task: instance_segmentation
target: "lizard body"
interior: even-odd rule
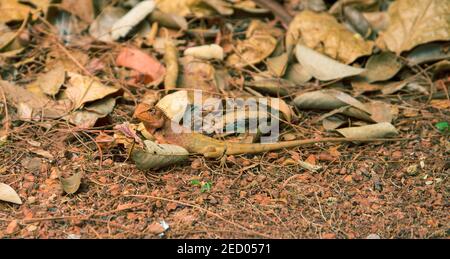
[[[220,158],[226,155],[257,154],[272,151],[309,145],[319,143],[337,143],[360,142],[378,142],[397,141],[402,139],[369,139],[347,138],[332,138],[310,139],[288,141],[269,144],[254,144],[236,143],[223,141],[212,138],[199,133],[192,132],[178,124],[173,122],[165,116],[163,112],[157,109],[152,109],[146,105],[140,104],[134,116],[141,120],[150,132],[157,132],[162,141],[185,148],[189,152],[193,154],[201,154],[208,158]]]
[[[338,143],[361,142],[379,142],[396,141],[400,139],[371,139],[349,138],[332,138],[310,139],[287,141],[270,144],[251,144],[228,142],[215,139],[199,133],[191,132],[182,132],[182,128],[177,129],[177,134],[172,129],[173,125],[167,125],[167,123],[162,131],[164,138],[168,143],[181,146],[191,153],[200,154],[208,158],[220,158],[227,155],[256,154],[284,149],[310,145],[318,143]],[[180,129],[182,133],[178,133]]]

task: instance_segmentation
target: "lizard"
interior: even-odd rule
[[[309,139],[298,140],[279,142],[271,144],[254,143],[250,144],[229,142],[218,140],[200,133],[192,132],[167,118],[162,111],[157,108],[145,107],[141,107],[146,104],[140,104],[139,113],[135,113],[134,117],[140,119],[149,132],[157,133],[157,139],[162,140],[167,143],[180,146],[186,149],[190,154],[200,154],[207,158],[221,158],[228,155],[232,155],[255,154],[273,151],[310,145],[318,143],[338,143],[361,142],[383,142],[405,140],[403,139],[372,139],[350,138],[331,138]]]

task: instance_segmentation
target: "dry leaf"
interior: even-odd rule
[[[47,13],[47,11],[52,1],[53,0],[22,0],[21,2],[25,3],[29,3],[34,6],[38,9],[42,10],[45,13]]]
[[[388,123],[377,123],[379,124],[367,125],[368,126],[354,127],[347,128],[336,130],[341,134],[347,138],[371,139],[378,138],[388,138],[398,136],[398,131],[392,124]]]
[[[31,11],[30,7],[26,5],[20,4],[18,0],[1,0],[0,3],[0,23],[7,23],[13,21],[18,21],[25,20]]]
[[[450,58],[450,52],[449,50],[450,46],[450,42],[440,42],[436,43],[431,43],[420,46],[416,48],[407,54],[406,58],[408,61],[409,65],[414,66],[435,61],[443,60],[447,59],[448,61]]]
[[[7,227],[5,231],[6,234],[10,235],[14,233],[18,228],[19,227],[18,220],[14,220],[10,222]]]
[[[73,14],[74,14],[86,22],[91,23],[94,19],[94,8],[93,1],[91,0],[63,0],[60,5],[61,8]]]
[[[150,77],[147,83],[151,82],[156,84],[162,81],[166,72],[165,67],[157,60],[155,58],[144,52],[135,48],[130,48],[126,47],[121,50],[116,60],[116,65],[126,67],[134,70],[142,74]]]
[[[289,66],[285,76],[286,79],[297,85],[301,85],[306,83],[310,81],[313,77],[302,65],[298,63],[295,63]]]
[[[151,141],[144,141],[146,147],[145,150],[133,150],[132,154],[132,158],[136,165],[140,170],[147,170],[151,169],[155,170],[182,162],[188,160],[189,152],[183,148],[175,145],[161,144],[157,144]]]
[[[65,80],[65,73],[64,66],[60,65],[56,66],[52,69],[46,73],[40,75],[37,80],[36,82],[45,94],[52,96],[55,96],[59,91]]]
[[[105,117],[112,112],[115,106],[116,102],[115,98],[105,98],[107,99],[100,100],[91,104],[87,106],[82,110],[76,111],[67,117],[66,118],[69,122],[81,128],[89,128],[93,127],[96,123],[98,119]]]
[[[203,0],[202,3],[210,7],[216,11],[218,13],[222,15],[231,15],[234,13],[234,9],[233,9],[231,4],[223,0]]]
[[[296,85],[291,82],[287,80],[281,79],[275,79],[259,78],[255,77],[255,81],[251,82],[245,82],[245,86],[249,86],[259,92],[268,94],[272,96],[285,96],[289,94],[287,88],[295,88]]]
[[[111,94],[115,93],[119,91],[119,89],[112,87],[106,86],[101,83],[94,78],[89,77],[74,73],[69,73],[70,81],[69,79],[69,84],[65,92],[67,96],[74,104],[73,109],[77,109],[84,105],[85,103],[95,101],[103,98]]]
[[[178,56],[178,51],[173,41],[169,40],[167,40],[165,44],[165,52],[164,59],[166,66],[166,73],[164,83],[164,87],[166,91],[171,90],[177,88],[177,83],[179,71]]]
[[[189,48],[184,51],[184,55],[187,56],[192,56],[196,58],[209,60],[210,59],[224,60],[224,53],[223,48],[216,44],[212,44],[210,45],[206,45],[194,47]]]
[[[50,152],[39,148],[32,147],[28,149],[30,150],[28,151],[31,151],[33,153],[48,159],[50,160],[54,160],[55,158]]]
[[[350,6],[347,6],[343,8],[343,13],[347,21],[355,31],[357,31],[362,37],[366,39],[370,37],[372,33],[373,32],[370,24],[361,12],[355,8]]]
[[[12,203],[21,205],[22,203],[21,199],[20,198],[16,192],[8,185],[3,183],[0,183],[0,200]]]
[[[285,73],[288,65],[289,57],[288,53],[284,53],[276,57],[268,58],[266,63],[267,63],[268,70],[275,76],[278,77],[282,77]]]
[[[367,62],[366,67],[365,66],[366,71],[360,76],[364,76],[367,80],[367,82],[371,83],[381,81],[385,81],[390,79],[396,75],[403,67],[403,65],[395,54],[390,52],[384,52],[379,54],[371,56]]]
[[[334,17],[326,13],[317,13],[310,11],[303,11],[296,16],[289,27],[286,38],[286,44],[289,49],[293,48],[298,42],[308,47],[346,64],[350,64],[359,57],[369,55],[372,53],[374,43],[369,41],[365,41],[359,34],[355,34],[348,30],[345,26],[340,24]]]
[[[8,52],[16,53],[13,51],[17,51],[24,48],[15,42],[17,42],[18,33],[21,31],[20,30],[12,31],[10,27],[5,24],[0,23],[0,52],[7,52],[2,54],[5,58]]]
[[[370,23],[372,29],[377,32],[384,30],[389,26],[389,15],[385,12],[364,12],[363,15],[366,20]]]
[[[233,1],[233,8],[235,9],[242,10],[249,13],[256,14],[264,14],[270,12],[268,9],[263,8],[259,8],[257,4],[252,0],[240,0],[236,1]]]
[[[373,84],[369,83],[363,78],[357,78],[351,82],[351,84],[356,96],[360,95],[367,92],[372,92],[379,91],[383,89],[383,84]]]
[[[202,0],[156,0],[156,5],[158,9],[166,13],[171,14],[175,14],[182,17],[191,16],[202,17],[210,15],[216,12],[209,7],[204,5]]]
[[[41,94],[36,94],[17,86],[5,81],[0,81],[0,86],[1,90],[5,93],[7,100],[13,104],[17,109],[19,119],[24,120],[37,120],[45,118],[50,119],[55,119],[60,118],[69,113],[72,107],[72,103],[68,100],[62,100],[56,101],[45,96]]]
[[[276,33],[267,29],[267,25],[260,23],[252,23],[249,27],[247,31],[247,39],[242,41],[240,40],[236,43],[235,52],[227,58],[227,64],[233,67],[237,68],[241,68],[259,63],[271,55],[274,51],[278,43],[276,39],[273,35]]]
[[[137,25],[149,15],[154,9],[156,5],[154,0],[150,0],[148,1],[143,1],[139,3],[124,16],[112,25],[112,30],[111,35],[113,40],[117,40],[125,36],[129,33],[131,29]]]
[[[164,113],[167,117],[173,121],[178,122],[182,119],[188,106],[191,102],[187,91],[178,91],[168,95],[163,98],[157,103],[156,107]]]
[[[300,109],[311,109],[328,110],[332,110],[347,106],[352,106],[360,110],[370,114],[371,112],[364,104],[349,95],[342,92],[335,90],[331,89],[329,90],[324,90],[305,93],[297,96],[294,100],[295,105]]]
[[[328,57],[312,49],[300,44],[297,44],[296,51],[296,56],[298,60],[305,70],[310,74],[316,78],[323,81],[328,81],[358,75],[364,72],[364,69],[357,68],[340,63],[335,60]]]
[[[376,43],[382,47],[385,46],[390,50],[400,55],[403,51],[407,51],[419,45],[430,42],[437,41],[446,41],[450,40],[450,1],[446,0],[397,0],[390,5],[389,9],[390,23],[386,31],[380,33],[380,35]]]
[[[152,22],[156,22],[161,26],[173,29],[177,29],[186,30],[188,29],[188,23],[184,17],[175,14],[171,14],[163,12],[157,9],[156,9],[151,13],[150,17],[150,21]]]
[[[68,178],[64,178],[60,177],[60,181],[62,186],[65,193],[69,194],[73,194],[77,192],[81,184],[82,174],[83,173],[79,172]]]
[[[393,106],[381,101],[371,101],[370,103],[366,103],[365,106],[370,110],[371,114],[371,119],[375,122],[379,123],[386,122],[391,123],[393,120],[398,114],[398,108],[395,106]]]
[[[298,161],[299,165],[303,168],[307,170],[312,172],[316,172],[322,169],[323,167],[319,165],[314,165],[307,162],[302,161]]]
[[[147,227],[147,232],[149,232],[151,234],[158,235],[164,232],[165,230],[163,226],[159,223],[158,222],[154,222]]]
[[[125,10],[121,8],[111,6],[107,6],[102,12],[95,20],[91,25],[89,29],[90,35],[98,40],[102,41],[109,42],[113,41],[112,32],[112,26],[122,17],[126,14]]]
[[[431,102],[431,106],[436,109],[443,110],[445,110],[450,108],[450,100],[432,100]]]
[[[217,92],[218,90],[216,79],[216,71],[213,65],[209,62],[204,60],[196,59],[190,56],[187,56],[179,60],[183,67],[183,72],[180,77],[179,81],[182,88],[195,89],[202,90],[206,92]]]
[[[328,131],[333,131],[347,123],[347,121],[340,118],[341,117],[333,116],[329,116],[331,117],[324,118],[322,124],[323,122],[323,127]]]

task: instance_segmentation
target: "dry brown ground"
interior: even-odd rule
[[[416,98],[402,100],[401,116],[396,123],[402,136],[415,139],[404,142],[362,145],[323,145],[255,156],[228,157],[226,165],[222,167],[219,162],[192,157],[191,163],[156,172],[138,171],[119,149],[103,154],[101,166],[98,150],[92,139],[96,132],[79,132],[61,122],[55,122],[48,130],[39,123],[25,123],[15,128],[10,142],[0,150],[1,169],[0,181],[11,184],[25,202],[22,206],[0,203],[0,238],[67,238],[72,237],[93,238],[158,238],[154,233],[157,229],[154,223],[164,219],[170,226],[164,237],[171,238],[364,238],[371,234],[377,234],[383,238],[448,238],[449,220],[448,208],[449,194],[448,175],[450,163],[446,138],[433,127],[434,123],[449,120],[450,112],[433,109]],[[76,195],[63,195],[57,174],[68,174],[80,171],[84,172],[81,189]],[[296,165],[288,165],[286,158],[305,159],[312,155],[323,168],[314,174]],[[53,162],[29,152],[29,140],[38,141],[57,158]],[[121,105],[112,118],[124,120],[132,113],[132,106]],[[199,187],[192,185],[194,179],[212,183],[211,191],[202,193]],[[311,132],[317,130],[309,122],[321,114],[305,114],[305,130]],[[401,102],[394,95],[391,100]]]

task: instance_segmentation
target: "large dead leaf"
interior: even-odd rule
[[[370,125],[358,127],[353,127],[336,130],[341,134],[347,138],[371,139],[376,138],[388,138],[398,136],[398,131],[392,124],[384,122],[386,123],[381,123]]]
[[[70,112],[73,103],[68,100],[61,100],[57,101],[49,98],[42,94],[37,94],[29,91],[21,87],[16,86],[8,82],[4,81],[0,81],[0,89],[4,92],[6,97],[8,101],[14,105],[17,109],[19,119],[24,120],[37,120],[45,118],[52,119],[60,118]]]
[[[104,85],[98,81],[94,78],[80,75],[75,73],[69,73],[70,81],[69,79],[69,84],[65,92],[68,98],[72,101],[74,105],[73,109],[77,109],[84,105],[85,103],[95,101],[103,98],[111,94],[116,93],[119,89],[112,87]]]
[[[145,150],[134,150],[132,153],[132,158],[135,162],[137,167],[141,170],[148,170],[153,169],[155,170],[172,165],[185,161],[189,157],[189,152],[183,148],[175,145],[159,144],[146,140],[148,141],[144,141],[146,147]]]
[[[142,51],[135,48],[130,48],[126,47],[121,50],[116,60],[116,65],[130,68],[140,73],[149,77],[149,80],[146,80],[146,83],[157,83],[162,81],[166,72],[165,68],[158,60],[146,53]]]
[[[0,183],[0,200],[12,203],[21,205],[22,203],[22,202],[19,196],[9,185],[2,183]]]
[[[434,41],[446,41],[450,40],[450,1],[446,0],[397,0],[390,5],[389,9],[390,23],[386,31],[380,32],[380,36],[377,41],[377,44],[399,54],[403,52],[411,49],[418,45]]]
[[[353,76],[358,75],[364,72],[364,69],[357,68],[343,64],[301,44],[297,44],[296,49],[296,57],[300,63],[309,74],[320,80],[325,81],[333,80]]]
[[[338,22],[334,17],[326,13],[317,13],[310,11],[303,11],[296,16],[289,27],[286,38],[286,44],[289,48],[293,48],[297,43],[301,43],[308,47],[313,49],[341,62],[347,64],[351,63],[359,57],[369,55],[372,53],[374,43],[370,41],[365,41],[361,36],[350,31],[343,25]]]

